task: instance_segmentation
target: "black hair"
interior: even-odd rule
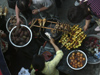
[[[32,64],[34,69],[36,70],[37,68],[37,71],[35,71],[35,75],[44,75],[41,71],[44,69],[45,65],[45,60],[43,56],[44,55],[36,55],[33,59]]]
[[[90,13],[88,10],[88,7],[87,2],[86,2],[82,3],[82,4],[78,6],[74,6],[68,10],[68,14],[67,15],[70,22],[75,23],[79,23],[80,22],[87,17]]]
[[[18,0],[17,3],[18,8],[22,11],[24,11],[28,8],[29,0]]]

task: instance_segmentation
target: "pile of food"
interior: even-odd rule
[[[79,27],[79,25],[76,26],[75,24],[72,28],[71,26],[71,29],[69,33],[67,34],[68,33],[63,34],[60,40],[59,39],[59,43],[63,44],[62,45],[63,48],[65,45],[66,49],[71,50],[69,49],[75,48],[73,49],[80,47],[82,42],[85,38],[86,36],[82,30],[83,29]]]
[[[0,5],[0,16],[4,15],[5,17],[7,15],[8,11],[7,7],[4,7],[4,10]]]
[[[99,53],[100,51],[100,39],[97,38],[97,37],[89,36],[91,37],[86,37],[86,38],[83,43],[84,49],[88,51],[88,54],[93,55],[96,53],[95,49],[98,49]]]
[[[86,59],[83,53],[76,51],[78,52],[75,52],[71,53],[68,60],[69,60],[69,64],[74,68],[78,68],[83,67],[84,63],[85,65]]]
[[[24,45],[30,40],[30,36],[31,36],[30,32],[26,27],[22,26],[18,27],[17,27],[12,31],[11,35],[11,39],[14,44],[20,46]]]
[[[63,33],[68,33],[70,30],[70,25],[66,23],[56,23],[55,28],[54,26],[55,30],[65,32]]]
[[[30,28],[36,23],[37,21],[39,25],[38,27],[40,26],[40,28],[46,28],[46,29],[51,29],[51,31],[52,33],[55,33],[59,31],[61,31],[65,33],[65,32],[69,32],[70,31],[70,25],[66,23],[61,23],[57,21],[58,22],[50,21],[45,19],[45,18],[44,19],[34,19],[32,20],[32,24]],[[45,27],[45,25],[46,23],[50,23],[51,25],[50,27]],[[55,24],[54,27],[52,28],[52,24]],[[36,27],[37,27],[37,26]]]
[[[44,19],[38,19],[38,21],[39,25],[44,27],[46,22],[46,21],[45,17]]]
[[[47,61],[51,60],[51,59],[53,55],[48,51],[46,51],[41,54],[44,56],[46,62]]]
[[[17,21],[16,16],[11,16],[9,21],[8,24],[8,30],[11,31],[11,30],[15,25],[16,27],[16,23]],[[21,15],[20,18],[22,20],[22,24],[26,25],[26,21],[25,20]]]

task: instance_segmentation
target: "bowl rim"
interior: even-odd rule
[[[23,26],[27,28],[30,32],[30,36],[31,34],[30,39],[26,44],[25,44],[21,46],[14,44],[11,39],[11,35],[12,31],[18,26],[14,26],[11,30],[9,34],[9,39],[12,45],[16,47],[20,47],[19,48],[27,46],[31,41],[32,39],[32,32],[30,28],[28,26],[20,24],[22,25],[20,26]]]
[[[98,35],[94,34],[89,34],[86,38],[90,37],[94,37],[98,39],[100,39],[100,37]],[[87,61],[88,64],[99,64],[100,62],[100,61],[93,63],[95,62],[91,62]],[[87,59],[88,59],[88,58],[87,57]]]
[[[8,32],[10,32],[8,28],[8,24],[11,18],[9,18],[6,23],[6,28]],[[22,15],[18,15],[21,16],[23,19],[24,17],[24,19],[26,23],[27,26],[27,21],[25,17]],[[17,15],[13,15],[11,16],[15,16]]]
[[[49,39],[45,34],[45,33],[43,29],[42,28],[40,32],[39,30],[39,32],[41,36],[44,40],[49,41]],[[61,32],[60,31],[58,37],[56,36],[57,37],[53,39],[57,40],[61,37],[63,33]],[[60,22],[60,20],[56,18],[49,18],[46,20],[52,20],[50,21],[55,20],[59,22]],[[43,31],[44,33],[42,33]],[[49,23],[49,25],[50,25],[50,24]],[[46,30],[46,29],[45,28],[45,30]],[[46,36],[46,37],[45,38],[45,36]]]
[[[81,50],[75,50],[71,51],[68,55],[66,60],[69,67],[73,69],[74,70],[80,70],[84,68],[86,66],[87,62],[87,57],[85,53]],[[82,53],[83,53],[86,59],[86,60],[85,64],[81,67],[80,68],[76,68],[72,67],[69,63],[69,60],[68,59],[71,53],[76,52],[74,51],[78,51]]]

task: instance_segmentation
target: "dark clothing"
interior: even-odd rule
[[[4,75],[11,75],[6,64],[2,51],[0,46],[0,67],[1,71],[3,74]]]
[[[32,18],[32,9],[31,11],[30,7],[28,7],[24,10],[22,10],[22,9],[18,3],[18,1],[16,1],[17,6],[22,14],[23,14],[26,19]]]
[[[21,13],[28,19],[28,17],[32,17],[29,15],[32,15],[32,10],[30,8],[26,8],[26,9],[27,10],[23,11],[20,9]],[[18,8],[20,8],[20,7],[18,3],[17,5],[18,0],[8,0],[8,4],[10,8],[15,9],[15,7],[16,3]]]
[[[15,9],[16,1],[18,0],[8,0],[8,6],[13,9]]]
[[[92,15],[96,16],[96,17],[100,18],[100,0],[87,0],[87,4],[89,7]],[[90,15],[86,18],[87,20],[91,19],[91,17]],[[84,1],[85,0],[82,0],[82,4]]]
[[[57,7],[60,8],[62,3],[61,0],[55,0],[56,4]]]

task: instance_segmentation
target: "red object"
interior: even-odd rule
[[[30,26],[31,22],[29,22],[29,24]]]
[[[1,71],[1,68],[0,71],[0,75],[3,75]]]
[[[6,44],[5,46],[5,42],[2,41],[2,44],[5,48]]]
[[[44,42],[43,46],[44,48],[47,42],[46,40],[45,43]]]
[[[42,55],[44,56],[45,60],[45,61],[49,61],[52,57],[53,56],[49,51],[45,51],[45,53],[44,51]]]
[[[38,69],[35,69],[35,71],[38,71]]]
[[[39,37],[35,37],[33,38],[37,38]]]

